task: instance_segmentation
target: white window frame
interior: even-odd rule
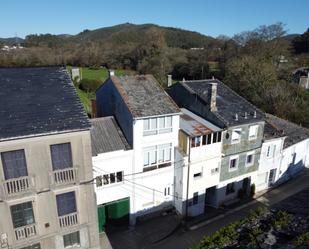
[[[238,156],[234,156],[230,157],[229,161],[229,172],[232,172],[238,170],[239,162],[239,156],[237,155]],[[230,165],[231,167],[231,162],[232,160],[236,160],[236,167],[235,168],[231,168]]]
[[[246,155],[245,164],[246,167],[250,167],[254,165],[255,156],[255,152],[254,151],[250,151],[252,152],[248,152]],[[248,156],[252,155],[250,156],[252,156],[252,160],[249,164],[247,161]]]
[[[173,116],[160,116],[162,117],[158,117],[143,119],[143,136],[147,136],[160,134],[172,132],[173,120]],[[163,121],[163,127],[160,127],[160,123],[162,119]],[[149,127],[146,127],[146,123],[147,125]]]
[[[172,143],[168,143],[166,144],[162,144],[154,146],[147,147],[143,148],[143,166],[144,168],[156,166],[158,168],[159,165],[168,163],[172,161]],[[151,163],[150,158],[150,153],[154,153],[155,157],[155,162],[153,163]],[[163,150],[163,160],[161,161],[159,161],[159,153],[162,152]],[[149,163],[145,164],[145,158],[146,154],[148,157],[148,162]],[[165,158],[165,157],[169,155],[169,158]]]
[[[259,127],[258,125],[253,125],[249,127],[248,138],[249,141],[254,140],[258,139],[257,138]],[[253,132],[252,131],[254,128],[254,134],[252,135]]]
[[[237,129],[233,129],[231,138],[231,142],[232,144],[236,144],[240,143],[241,139],[242,128],[235,128]],[[236,133],[238,134],[238,138],[236,139],[233,138],[233,134]]]

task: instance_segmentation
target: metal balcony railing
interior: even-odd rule
[[[16,240],[19,240],[31,237],[36,235],[36,226],[35,224],[32,224],[21,227],[15,228],[14,230],[16,238]]]
[[[75,213],[67,214],[69,215],[60,216],[59,219],[59,223],[61,228],[63,228],[73,226],[78,224],[78,216],[76,211]]]

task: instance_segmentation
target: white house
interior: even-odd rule
[[[216,206],[216,187],[219,183],[220,175],[222,139],[222,129],[203,119],[189,111],[183,108],[180,118],[179,147],[180,151],[180,157],[176,160],[180,162],[175,168],[176,175],[175,190],[176,194],[175,201],[175,207],[182,215],[193,216],[204,214],[206,205]],[[180,160],[182,155],[184,161]]]
[[[113,116],[123,133],[128,143],[132,149],[132,164],[127,159],[125,168],[131,168],[128,176],[124,175],[125,186],[130,186],[130,224],[136,223],[136,217],[150,213],[167,207],[173,205],[174,189],[174,165],[175,151],[178,145],[178,140],[179,120],[180,110],[170,97],[164,91],[154,77],[150,75],[115,77],[112,73],[109,79],[96,91],[97,107],[97,113],[99,117],[109,116]],[[107,169],[104,162],[100,163],[94,161],[96,167],[103,168],[107,175],[116,171],[111,171],[111,166]],[[102,200],[98,195],[98,200]]]

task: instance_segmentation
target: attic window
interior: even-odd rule
[[[251,140],[255,140],[257,138],[258,132],[258,125],[252,125],[254,126],[250,126],[249,131],[249,135],[248,139]]]

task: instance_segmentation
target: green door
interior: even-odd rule
[[[105,231],[106,218],[105,209],[105,205],[100,205],[102,206],[98,206],[98,215],[99,231],[100,233]]]
[[[107,223],[113,224],[116,225],[124,225],[128,224],[130,208],[129,198],[124,199],[120,200],[107,204],[106,205],[106,213]]]

